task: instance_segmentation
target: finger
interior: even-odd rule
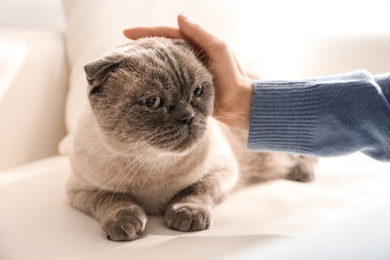
[[[205,30],[199,25],[195,23],[194,23],[186,17],[182,15],[178,15],[178,22],[180,30],[183,36],[190,41],[202,49],[206,48],[212,43],[216,42],[220,42],[220,40],[216,37]]]
[[[179,29],[171,27],[165,26],[160,26],[158,27],[138,27],[126,29],[123,32],[124,36],[130,39],[136,40],[137,39],[145,37],[150,37],[154,36],[172,38],[184,38],[182,34]]]

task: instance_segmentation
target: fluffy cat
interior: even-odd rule
[[[113,241],[133,240],[141,236],[147,221],[147,214],[164,214],[167,227],[182,231],[196,231],[210,228],[212,207],[223,200],[229,193],[248,184],[280,178],[285,178],[300,181],[310,181],[313,177],[315,159],[297,155],[277,153],[256,153],[246,150],[246,135],[228,127],[212,118],[214,92],[212,77],[206,68],[196,57],[187,43],[181,40],[172,40],[164,38],[145,38],[130,43],[117,49],[110,53],[85,65],[84,69],[88,80],[88,94],[89,102],[77,123],[71,155],[72,173],[67,186],[67,195],[72,206],[100,221],[105,237]]]

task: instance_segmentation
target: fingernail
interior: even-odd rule
[[[191,19],[190,19],[184,15],[180,14],[178,15],[180,16],[184,19],[182,20],[191,21]]]

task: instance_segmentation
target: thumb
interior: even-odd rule
[[[183,35],[183,36],[196,45],[201,49],[207,48],[211,43],[218,41],[218,38],[204,30],[201,26],[193,22],[189,19],[183,15],[179,15],[178,18],[178,23],[180,30]]]

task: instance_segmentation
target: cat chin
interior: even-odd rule
[[[175,150],[166,150],[164,149],[160,151],[165,155],[170,156],[176,156],[180,157],[188,155],[192,150],[193,150],[194,146],[191,146],[191,147],[185,150],[179,150],[181,151]]]
[[[135,153],[140,154],[153,150],[155,151],[156,156],[162,155],[163,156],[184,156],[190,153],[196,146],[200,139],[194,136],[190,137],[188,136],[182,141],[176,140],[168,144],[154,145],[144,140],[137,141],[136,143],[130,142],[125,142],[122,140],[111,137],[105,136],[106,137],[103,143],[105,147],[110,153],[125,156],[133,156]]]
[[[189,129],[183,130],[187,133],[183,133],[180,137],[176,137],[174,141],[167,143],[169,144],[164,144],[161,146],[154,146],[160,151],[170,155],[184,156],[190,153],[197,145],[204,135],[204,132],[206,128],[198,128],[194,133],[194,129]]]
[[[163,153],[167,155],[185,156],[186,155],[190,153],[195,147],[197,142],[197,140],[192,140],[188,141],[186,140],[185,142],[181,143],[179,147],[171,148],[156,148],[158,149]]]

